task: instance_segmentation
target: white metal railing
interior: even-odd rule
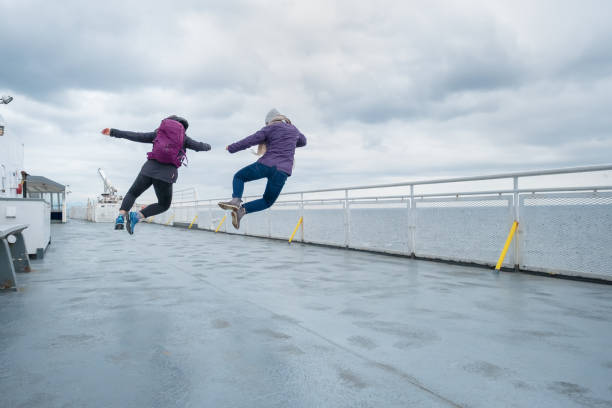
[[[593,252],[590,247],[612,248],[612,185],[586,185],[522,187],[520,182],[533,177],[607,172],[612,171],[612,165],[590,166],[404,182],[397,183],[322,189],[283,193],[271,209],[244,217],[240,232],[225,223],[219,231],[230,233],[286,239],[300,217],[304,219],[297,241],[412,256],[494,265],[514,220],[519,222],[518,232],[504,265],[515,268],[612,280],[612,251]],[[167,213],[157,217],[154,221],[161,224],[180,223],[197,225],[199,229],[215,230],[225,213],[217,207],[217,202],[228,198],[176,201]],[[512,183],[512,187],[479,189],[469,183],[498,181],[503,179]],[[433,185],[469,184],[461,189],[427,192]],[[543,230],[551,236],[538,236]],[[523,214],[529,215],[524,223],[521,219]],[[537,244],[532,240],[538,237]]]
[[[180,202],[193,201],[197,201],[198,199],[197,189],[194,187],[190,187],[186,188],[180,189],[173,191],[173,200],[176,201]]]

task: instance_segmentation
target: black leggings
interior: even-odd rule
[[[152,204],[143,209],[141,212],[145,217],[153,216],[164,212],[169,209],[172,201],[172,183],[169,183],[140,174],[138,176],[124,198],[120,209],[129,212],[138,197],[148,189],[152,184],[159,203]]]

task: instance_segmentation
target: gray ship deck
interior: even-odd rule
[[[112,225],[75,222],[52,226],[53,242],[44,260],[32,261],[33,273],[18,275],[19,291],[0,293],[0,405],[4,407],[530,407],[612,407],[612,286],[510,273],[497,274],[486,269],[445,264],[253,238],[138,224],[135,236],[112,230]]]

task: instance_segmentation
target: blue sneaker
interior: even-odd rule
[[[136,212],[130,212],[126,220],[126,228],[130,235],[134,233],[134,227],[139,221],[138,213]]]
[[[121,213],[117,218],[116,220],[114,229],[116,230],[120,230],[124,229],[124,221],[125,223],[124,217]]]

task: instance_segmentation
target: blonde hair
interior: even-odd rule
[[[270,120],[270,121],[265,124],[268,125],[272,124],[276,122],[284,122],[288,124],[292,124],[291,123],[290,119],[283,115],[278,115],[274,117]]]
[[[265,124],[268,126],[274,123],[285,122],[283,123],[291,124],[291,123],[290,119],[283,115],[278,115],[274,117],[271,120]],[[261,156],[265,154],[267,150],[266,145],[265,143],[259,143],[258,147],[256,152],[253,153],[257,155],[257,156]]]

